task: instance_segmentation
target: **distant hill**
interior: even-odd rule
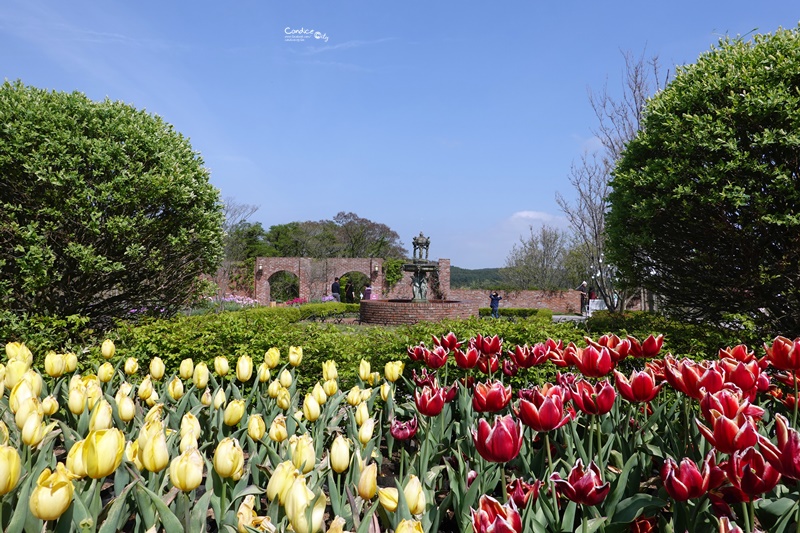
[[[487,289],[498,288],[504,283],[500,274],[501,268],[465,269],[451,266],[450,273],[450,284],[452,288],[464,288]]]

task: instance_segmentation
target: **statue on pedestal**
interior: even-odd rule
[[[416,270],[412,276],[412,287],[413,301],[426,301],[427,291],[427,272],[420,270]]]
[[[413,258],[416,262],[416,260],[428,260],[428,252],[430,241],[429,237],[425,237],[421,231],[419,235],[412,239],[413,251]]]

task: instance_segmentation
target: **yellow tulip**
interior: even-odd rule
[[[331,467],[335,472],[340,474],[344,472],[349,468],[350,460],[350,446],[349,441],[340,434],[334,440],[331,446],[329,457]]]
[[[83,450],[86,440],[85,439],[75,442],[68,452],[66,460],[66,468],[79,478],[87,477],[87,471],[84,463],[83,454]]]
[[[369,362],[364,359],[361,359],[359,367],[359,377],[363,382],[367,382],[371,373],[371,366],[370,362]]]
[[[75,415],[79,415],[84,411],[86,403],[86,392],[85,388],[82,384],[69,390],[68,405],[69,410]]]
[[[271,520],[269,516],[259,517],[255,510],[255,495],[249,495],[244,498],[237,511],[237,524],[239,533],[247,533],[250,528],[260,531],[275,531],[275,526],[271,524]]]
[[[310,472],[314,467],[316,462],[316,458],[314,442],[311,436],[306,433],[299,437],[293,435],[289,441],[290,445],[291,459],[294,466],[304,474]]]
[[[356,409],[355,415],[355,419],[357,426],[361,427],[366,420],[370,418],[370,414],[366,402],[360,402]]]
[[[28,371],[30,367],[26,362],[17,360],[10,360],[6,366],[5,372],[4,383],[6,388],[11,389],[21,380],[23,375]]]
[[[0,497],[10,492],[15,488],[20,477],[21,467],[21,459],[17,450],[10,446],[4,445],[0,445]]]
[[[183,381],[176,375],[171,382],[167,386],[169,396],[172,400],[177,401],[181,399],[184,394],[184,388]]]
[[[302,409],[305,417],[308,421],[313,422],[317,420],[320,417],[321,411],[320,405],[312,394],[307,394],[304,400]]]
[[[334,379],[330,379],[332,380],[327,380],[323,383],[322,387],[324,392],[326,393],[329,398],[338,392],[338,382]]]
[[[386,379],[390,382],[395,382],[399,379],[403,372],[405,364],[403,361],[394,361],[386,363],[385,368],[385,375]]]
[[[319,382],[317,382],[312,390],[312,394],[314,398],[320,406],[326,403],[328,395],[327,395]]]
[[[322,526],[326,505],[326,498],[322,495],[317,495],[306,486],[306,482],[304,478],[300,477],[295,479],[286,496],[285,501],[285,510],[293,529],[297,533],[314,533],[320,530]],[[308,521],[307,510],[312,505],[311,514],[311,522]]]
[[[1,420],[0,421],[0,444],[3,445],[7,445],[9,440],[9,433],[8,428],[5,423]]]
[[[115,346],[113,341],[109,339],[105,339],[101,346],[101,353],[103,358],[107,360],[111,359],[115,353]]]
[[[36,447],[57,423],[54,422],[46,426],[42,420],[42,415],[34,411],[27,418],[21,432],[21,437],[23,442],[30,447]]]
[[[16,360],[24,362],[29,366],[31,365],[33,360],[31,352],[24,343],[16,342],[10,342],[5,345],[6,354],[9,361]]]
[[[367,401],[371,398],[372,394],[372,390],[371,388],[367,388],[365,389],[361,389],[359,393],[359,400],[362,402]]]
[[[19,406],[15,415],[15,421],[17,428],[21,430],[29,416],[36,414],[40,420],[44,417],[43,409],[41,403],[37,397],[28,397]]]
[[[280,353],[278,348],[272,347],[265,354],[264,361],[268,366],[271,369],[275,368],[279,363],[280,359]]]
[[[149,364],[149,371],[151,376],[153,380],[159,381],[163,378],[166,368],[164,363],[160,357],[154,357]]]
[[[151,379],[149,375],[143,379],[138,388],[138,394],[139,398],[145,401],[149,398],[154,391]]]
[[[214,360],[214,365],[215,371],[221,378],[227,375],[229,371],[229,363],[227,358],[223,356],[217,356]]]
[[[404,495],[408,505],[409,510],[412,515],[418,515],[424,513],[426,508],[426,496],[421,483],[418,477],[414,475],[411,475],[404,489]]]
[[[291,405],[291,396],[289,392],[286,388],[282,388],[278,391],[278,395],[276,401],[278,407],[285,411],[289,409]]]
[[[110,382],[114,375],[114,367],[110,362],[106,361],[98,367],[97,376],[100,381],[104,383]]]
[[[65,372],[70,373],[76,371],[78,361],[77,356],[75,353],[70,352],[65,355]]]
[[[205,389],[207,387],[209,380],[209,371],[206,363],[200,362],[194,367],[194,371],[192,377],[195,387],[199,390]]]
[[[153,391],[150,397],[148,397],[145,401],[145,403],[150,407],[154,407],[152,406],[156,405],[159,400],[159,396],[157,392]]]
[[[206,388],[203,393],[201,397],[200,401],[202,405],[207,407],[211,405],[212,401],[212,397],[211,394],[210,389]]]
[[[292,385],[293,379],[292,375],[286,368],[279,374],[279,379],[280,385],[287,389]]]
[[[244,355],[239,357],[236,367],[236,373],[237,379],[241,382],[245,382],[249,381],[252,376],[253,366],[252,358],[248,355]]]
[[[118,402],[122,396],[128,396],[132,390],[133,386],[127,381],[121,383],[118,388],[115,398]]]
[[[200,423],[196,416],[190,412],[186,412],[183,416],[181,420],[180,427],[180,434],[182,437],[189,433],[193,433],[196,438],[200,438],[202,432]]]
[[[270,373],[270,369],[266,362],[262,362],[258,367],[257,378],[260,383],[265,383],[270,380],[271,375]]]
[[[301,475],[294,466],[291,461],[285,461],[277,465],[267,485],[266,493],[269,500],[273,501],[277,498],[280,504],[283,505],[287,494],[296,479]]]
[[[139,450],[138,441],[129,441],[126,446],[125,455],[126,460],[133,463],[136,468],[140,471],[144,470],[144,467],[139,458]]]
[[[267,391],[268,396],[273,399],[277,398],[279,392],[282,387],[281,383],[276,380],[272,380],[268,386]]]
[[[399,492],[397,488],[391,487],[385,488],[378,488],[377,491],[378,498],[381,505],[387,512],[394,512],[398,506]]]
[[[249,416],[248,423],[248,435],[255,441],[260,441],[266,433],[266,425],[263,418],[260,414],[254,414]]]
[[[223,420],[226,425],[231,426],[237,425],[244,415],[245,407],[245,399],[239,399],[237,400],[233,400],[229,402],[224,412]]]
[[[75,476],[65,468],[62,463],[58,463],[54,473],[48,467],[43,470],[37,479],[36,486],[30,495],[29,504],[30,512],[36,517],[42,520],[56,520],[67,510],[72,502],[74,490],[72,480]]]
[[[130,422],[134,418],[136,413],[136,409],[134,401],[128,396],[122,396],[117,402],[118,413],[120,418],[123,422]]]
[[[89,477],[93,479],[100,479],[110,475],[118,468],[122,460],[125,448],[125,436],[118,428],[95,431],[90,431],[84,442],[82,453],[83,464]]]
[[[151,407],[145,416],[144,422],[146,423],[152,421],[162,421],[163,417],[164,405],[162,404],[158,404]]]
[[[24,380],[20,380],[11,390],[9,397],[9,408],[12,413],[16,413],[25,402],[26,400],[36,397],[28,381]]]
[[[44,416],[51,416],[57,412],[59,408],[58,400],[52,394],[43,399],[41,403]]]
[[[357,490],[362,499],[367,500],[374,498],[377,492],[377,464],[373,462],[368,466],[362,470],[357,487]]]
[[[278,415],[274,417],[269,430],[269,438],[275,442],[281,442],[288,438],[288,434],[286,424],[286,420],[284,415]]]
[[[372,438],[374,433],[375,421],[372,417],[364,421],[364,422],[359,429],[358,434],[358,438],[362,445],[366,446]]]
[[[324,381],[330,380],[334,380],[338,378],[338,372],[336,362],[333,360],[329,360],[322,363],[322,372]]]
[[[89,432],[112,428],[113,424],[113,411],[111,406],[107,400],[103,399],[97,403],[93,409],[89,424]]]
[[[300,365],[302,361],[303,355],[303,348],[301,347],[289,346],[289,362],[291,366],[296,367]]]
[[[92,380],[93,381],[88,381],[86,387],[87,405],[90,411],[94,409],[94,407],[98,401],[104,397],[104,394],[100,385],[101,382]]]
[[[391,384],[388,382],[384,382],[381,386],[380,390],[381,398],[385,403],[388,399],[391,393]]]
[[[185,358],[181,363],[179,367],[179,375],[181,379],[187,380],[192,378],[194,369],[194,361],[190,358]]]
[[[65,372],[66,366],[66,362],[64,354],[62,354],[51,351],[45,357],[45,370],[48,375],[53,378],[58,378]]]
[[[43,385],[43,380],[40,374],[36,371],[32,369],[29,369],[23,374],[21,379],[28,382],[33,393],[37,397],[41,396]]]
[[[367,380],[370,386],[375,386],[381,379],[381,374],[378,372],[371,372]]]
[[[231,478],[234,480],[239,480],[243,474],[243,468],[244,460],[243,451],[237,439],[226,437],[218,444],[213,457],[213,465],[216,472],[223,478]]]
[[[169,465],[169,452],[166,441],[166,437],[161,420],[154,419],[147,422],[140,430],[138,438],[138,456],[139,460],[145,469],[152,472],[159,472]]]
[[[349,405],[356,407],[361,401],[361,391],[358,385],[356,385],[352,388],[351,388],[346,397],[346,400]]]
[[[220,409],[225,403],[227,398],[225,393],[223,389],[219,388],[215,394],[213,401],[213,405],[214,409]]]
[[[182,436],[179,445],[179,451],[182,453],[191,448],[198,448],[198,442],[197,438],[194,433],[190,432]]]
[[[205,462],[202,456],[196,447],[185,450],[171,461],[169,470],[171,482],[175,487],[184,492],[188,492],[198,487],[202,481]]]
[[[402,520],[395,529],[395,533],[424,533],[423,527],[421,522],[414,520]]]
[[[125,361],[124,370],[125,374],[129,376],[137,373],[139,368],[138,362],[136,358],[130,357]]]

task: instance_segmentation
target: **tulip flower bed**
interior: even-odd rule
[[[13,533],[40,531],[293,531],[508,532],[788,531],[800,528],[800,436],[797,432],[797,372],[800,367],[800,339],[775,338],[759,355],[743,345],[725,348],[710,360],[677,359],[662,352],[662,337],[635,338],[610,335],[586,340],[583,346],[551,339],[534,345],[507,345],[496,335],[459,339],[453,332],[412,347],[377,373],[366,359],[359,363],[357,385],[341,391],[338,366],[332,359],[309,369],[299,346],[284,355],[272,347],[256,362],[246,354],[233,361],[219,356],[210,364],[186,358],[173,376],[157,356],[145,364],[117,352],[111,340],[102,343],[103,362],[89,372],[77,373],[77,355],[48,352],[41,368],[33,367],[33,354],[21,343],[6,344],[7,361],[0,367],[0,530]],[[558,370],[554,381],[513,389],[532,369],[545,366]],[[309,391],[297,388],[300,374],[319,377]],[[404,370],[409,358],[421,372]]]

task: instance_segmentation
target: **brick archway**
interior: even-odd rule
[[[297,275],[299,282],[299,297],[308,301],[320,299],[325,296],[330,295],[330,287],[336,277],[348,272],[360,272],[370,279],[373,287],[382,287],[384,282],[383,263],[383,258],[340,258],[318,259],[295,257],[258,257],[255,264],[255,298],[260,305],[270,305],[270,287],[269,280],[272,275],[282,270]]]

